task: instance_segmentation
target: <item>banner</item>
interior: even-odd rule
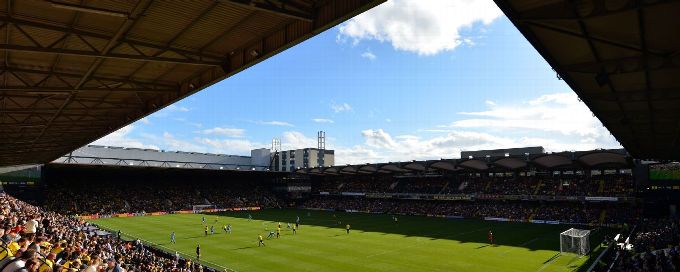
[[[362,196],[366,195],[364,193],[352,192],[342,192],[341,195],[348,196]]]
[[[560,224],[560,223],[559,221],[547,220],[544,222],[547,224],[554,224],[552,225]]]
[[[545,224],[545,220],[529,220],[529,222],[537,224]]]
[[[507,218],[491,217],[484,217],[484,220],[488,221],[492,221],[507,222],[511,220]]]
[[[393,196],[393,194],[387,193],[367,193],[364,195],[368,198],[392,198]]]
[[[438,200],[471,200],[472,198],[471,196],[467,195],[436,195],[432,198]]]
[[[103,218],[118,217],[123,218],[127,217],[146,216],[156,216],[170,214],[192,214],[197,212],[191,210],[181,210],[177,211],[163,212],[141,213],[123,213],[107,215],[98,215],[100,214],[76,216],[82,220],[89,220]],[[207,209],[203,212],[213,212],[236,211],[256,211],[261,210],[261,207],[240,207],[238,208],[229,208],[211,209]]]
[[[614,202],[618,201],[618,198],[616,197],[588,197],[588,196],[584,198],[586,199],[584,200],[589,201],[609,201]]]

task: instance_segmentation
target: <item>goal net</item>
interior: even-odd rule
[[[585,255],[589,253],[590,249],[590,241],[589,243],[590,230],[585,230],[570,228],[560,234],[560,252],[563,253],[568,252],[575,253],[581,255]]]
[[[216,209],[216,205],[192,205],[192,206],[193,213],[201,213],[208,209]]]

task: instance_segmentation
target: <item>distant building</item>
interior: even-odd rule
[[[274,171],[293,171],[299,168],[312,168],[321,166],[326,167],[334,165],[334,150],[330,150],[314,148],[305,148],[303,149],[298,149],[278,152],[278,160],[275,156],[273,161],[274,163]]]
[[[261,166],[265,166],[269,167],[271,159],[271,153],[270,149],[266,148],[261,148],[259,149],[255,149],[251,150],[251,155],[250,159],[252,165]]]

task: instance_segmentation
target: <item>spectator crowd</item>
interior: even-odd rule
[[[624,272],[641,271],[645,272],[650,271],[670,272],[680,270],[680,228],[678,220],[660,219],[647,219],[638,225],[636,233],[632,234],[629,243],[633,246],[629,248],[623,247],[617,247],[617,260],[614,264],[611,271],[619,271]],[[599,270],[605,271],[603,268]]]
[[[176,272],[208,271],[211,269],[148,247],[137,241],[124,241],[114,235],[101,235],[97,232],[95,227],[74,217],[69,217],[34,206],[14,198],[4,193],[0,193],[0,264],[0,272],[69,272],[73,271],[94,272],[115,272],[134,271],[157,272],[167,271]]]
[[[611,218],[607,218],[606,223],[623,223],[635,221],[639,214],[638,210],[628,206],[593,203],[556,202],[546,203],[519,201],[448,201],[384,199],[353,197],[341,197],[327,196],[325,197],[316,197],[304,202],[303,207],[314,209],[351,210],[370,212],[417,215],[458,216],[469,218],[499,217],[517,220],[540,220],[559,221],[565,223],[597,224],[603,211],[607,214],[612,214]],[[627,212],[616,212],[623,209]]]
[[[159,184],[147,182],[133,182],[119,181],[111,182],[103,181],[94,186],[86,181],[74,181],[53,183],[49,184],[45,198],[44,206],[49,210],[56,211],[67,214],[104,214],[165,211],[191,210],[193,205],[212,205],[229,208],[258,206],[263,207],[275,207],[279,205],[277,197],[269,190],[259,184],[229,183],[213,181],[191,182],[169,180]]]
[[[454,177],[403,177],[397,178],[390,176],[368,176],[330,177],[318,183],[313,184],[315,192],[328,192],[332,193],[343,192],[388,193],[456,194],[522,195],[571,196],[632,196],[634,192],[633,177],[629,174],[611,174],[586,177],[581,175],[570,175],[549,177],[537,176],[492,177],[487,174],[482,175],[476,174],[461,174]]]

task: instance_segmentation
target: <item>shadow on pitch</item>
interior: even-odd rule
[[[546,264],[552,261],[560,256],[560,253],[557,253],[550,258],[543,262],[543,264]]]
[[[253,248],[255,248],[255,246],[246,246],[248,247],[243,247],[232,249],[235,250],[243,250]]]
[[[370,234],[375,235],[379,234],[387,239],[392,239],[391,235],[402,235],[408,237],[416,237],[429,238],[429,240],[450,240],[462,243],[470,243],[483,244],[479,248],[489,247],[487,234],[490,229],[494,234],[494,246],[507,246],[523,248],[531,250],[559,250],[559,233],[571,227],[566,225],[548,225],[513,222],[501,222],[466,219],[449,219],[421,216],[413,216],[397,215],[399,222],[394,222],[392,215],[380,214],[353,213],[325,211],[312,211],[292,209],[268,209],[260,211],[240,212],[226,212],[219,215],[240,218],[247,218],[250,213],[254,220],[266,221],[262,223],[275,223],[280,222],[285,225],[289,223],[294,224],[299,216],[300,224],[299,229],[304,232],[306,226],[323,227],[338,233],[328,235],[327,237],[353,236]],[[601,231],[592,235],[590,240],[594,243],[601,241],[605,231]],[[351,225],[352,232],[348,235],[345,230],[347,224]]]

